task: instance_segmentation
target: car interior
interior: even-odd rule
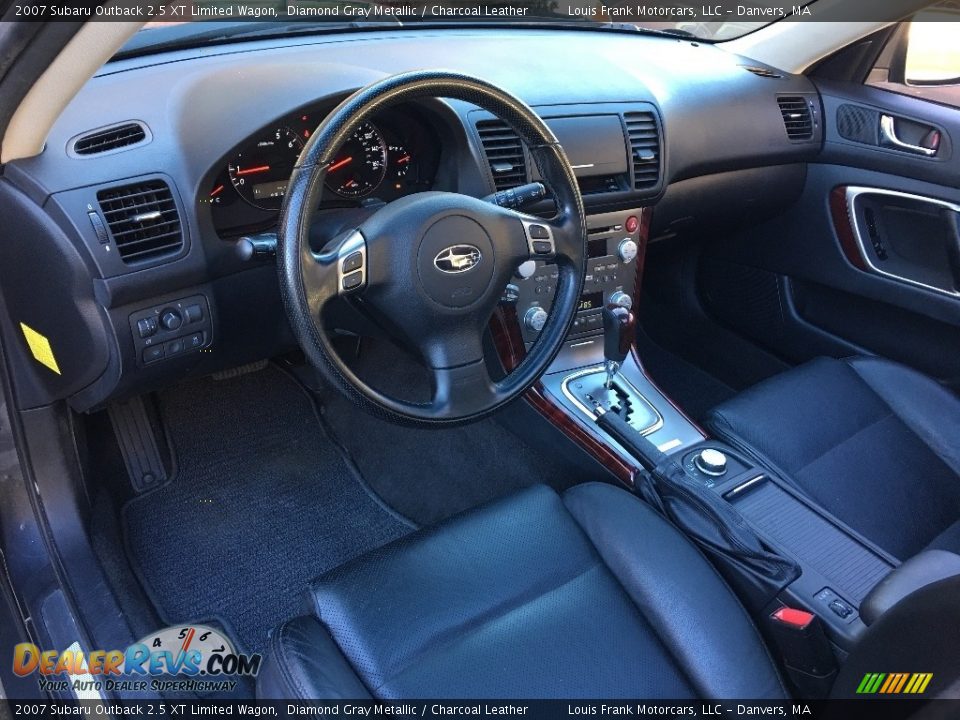
[[[916,694],[960,698],[960,144],[960,28],[950,4],[897,0],[883,21],[620,25],[608,23],[312,24],[79,22],[20,27],[20,59],[0,58],[3,137],[0,185],[0,332],[4,377],[0,418],[1,639],[55,648],[124,648],[166,626],[206,625],[264,664],[231,693],[237,698],[845,698],[862,696],[865,673],[932,673]],[[35,679],[1,676],[8,697],[36,695]]]

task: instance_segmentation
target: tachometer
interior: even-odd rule
[[[239,195],[253,206],[267,210],[278,209],[281,205],[294,166],[304,144],[299,136],[286,126],[273,129],[252,143],[234,157],[228,167],[230,180]]]
[[[387,168],[387,146],[381,133],[372,123],[363,123],[350,137],[340,150],[327,171],[326,182],[330,189],[342,196],[353,198],[365,197],[375,190],[384,179]]]

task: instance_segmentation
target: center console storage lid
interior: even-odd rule
[[[933,583],[954,576],[960,576],[960,555],[945,550],[931,549],[920,553],[909,559],[885,577],[866,597],[860,607],[861,618],[866,625],[870,625],[888,610],[913,592]]]

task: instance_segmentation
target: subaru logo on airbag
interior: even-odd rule
[[[461,244],[448,247],[441,251],[434,259],[435,266],[444,273],[455,274],[466,272],[474,268],[480,263],[482,256],[479,249],[473,245]]]

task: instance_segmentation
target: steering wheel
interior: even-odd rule
[[[583,204],[570,163],[553,133],[531,108],[504,90],[477,78],[446,71],[417,71],[387,77],[352,94],[329,114],[303,148],[287,187],[278,230],[278,264],[281,291],[290,323],[309,361],[329,383],[367,411],[391,421],[416,425],[452,425],[482,418],[526,391],[547,368],[562,346],[575,315],[585,272],[585,228]],[[354,229],[340,234],[317,253],[309,244],[310,223],[335,154],[360,124],[390,105],[422,97],[445,97],[472,103],[502,119],[524,140],[559,211],[548,221],[458,193],[420,192],[386,204]],[[432,373],[432,400],[420,404],[387,396],[359,378],[339,356],[322,321],[323,308],[335,298],[345,298],[373,317],[393,336],[417,348]],[[522,362],[502,380],[492,380],[483,354],[483,333],[506,285],[519,265],[529,259],[548,260],[557,264],[559,275],[552,310],[535,344]]]

